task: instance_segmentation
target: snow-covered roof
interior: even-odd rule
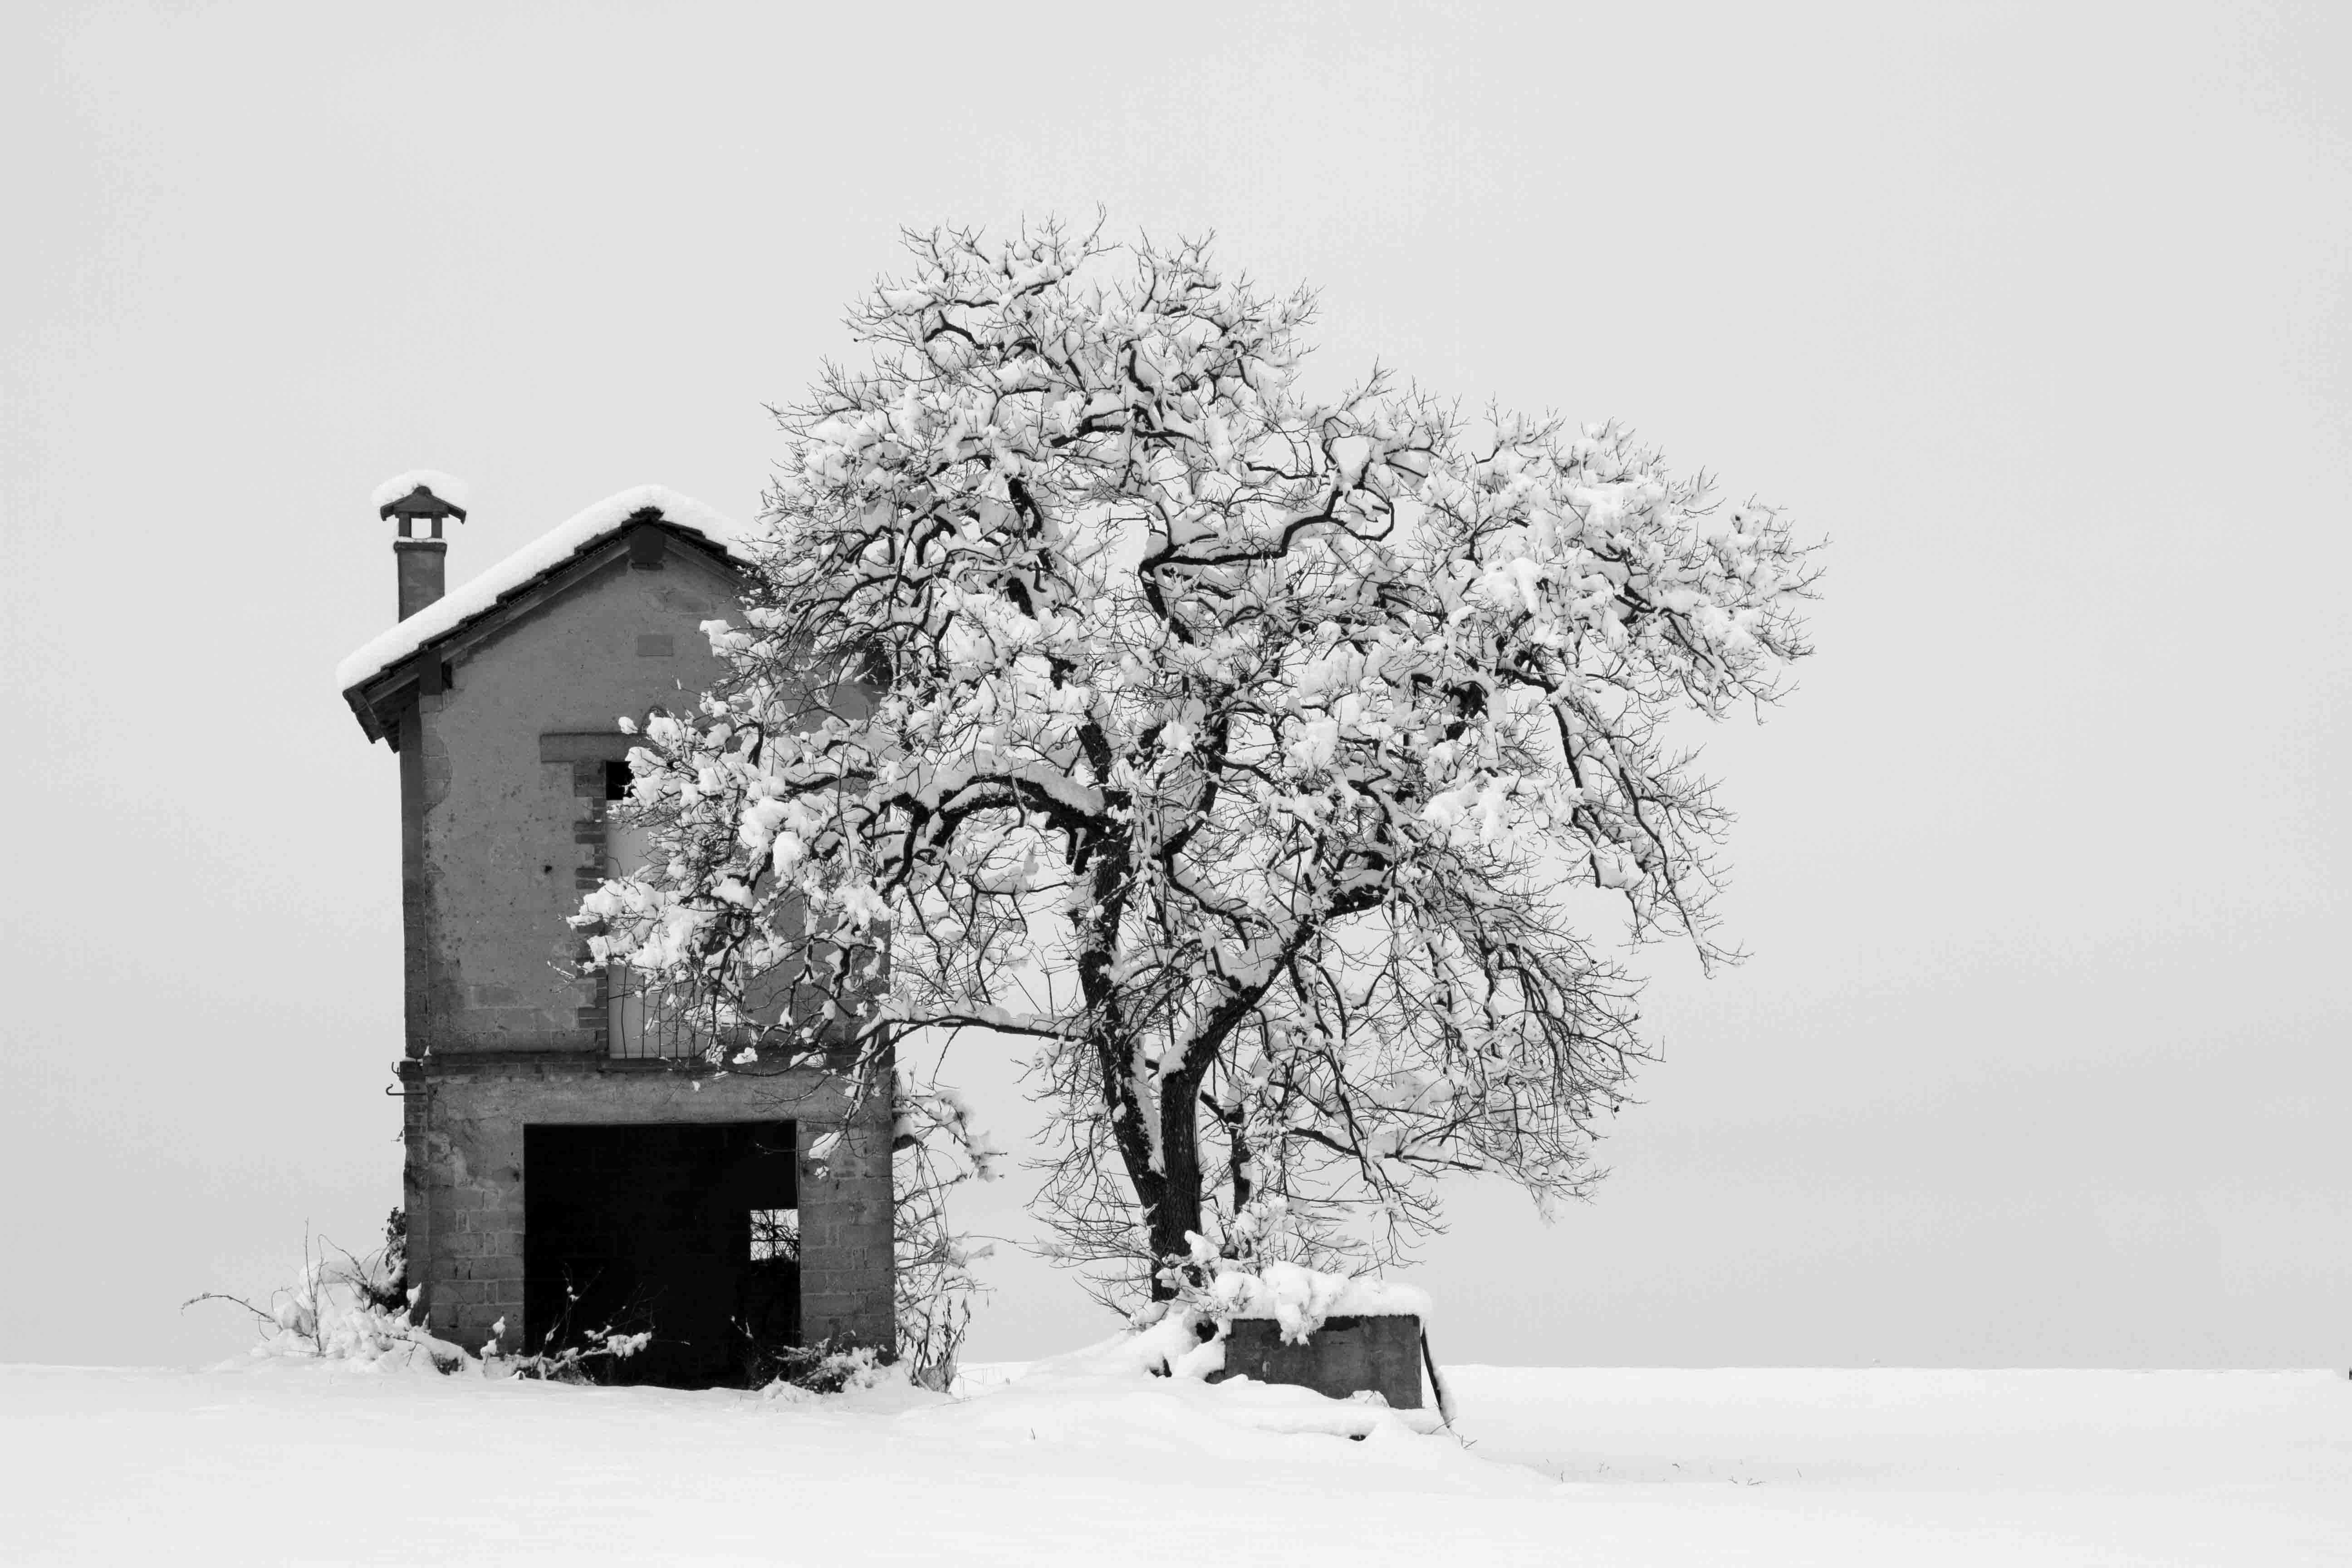
[[[502,599],[539,580],[579,554],[600,546],[635,514],[648,509],[658,510],[665,523],[699,534],[740,562],[749,564],[740,525],[704,504],[656,484],[629,489],[595,503],[362,646],[341,662],[336,672],[337,689],[348,692],[496,606]]]

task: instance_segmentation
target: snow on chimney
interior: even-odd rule
[[[399,475],[377,487],[372,498],[381,519],[395,519],[398,531],[394,541],[396,566],[399,618],[404,620],[445,595],[446,542],[442,537],[444,519],[466,520],[466,486],[446,474],[419,469]],[[416,523],[430,521],[430,537],[417,537]]]

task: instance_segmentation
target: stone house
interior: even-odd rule
[[[626,785],[628,740],[615,721],[691,701],[721,674],[698,623],[734,612],[743,563],[734,527],[709,508],[656,486],[603,500],[448,594],[443,524],[466,515],[426,478],[380,490],[380,517],[394,521],[400,621],[343,661],[338,681],[365,735],[395,752],[400,784],[405,1051],[395,1070],[404,1104],[409,1279],[432,1331],[467,1344],[527,1352],[614,1319],[656,1336],[627,1371],[645,1381],[698,1386],[744,1375],[753,1344],[808,1343],[839,1334],[887,1347],[893,1333],[888,1108],[851,1111],[840,1085],[813,1069],[760,1077],[713,1069],[661,1031],[607,975],[581,978],[586,942],[568,922],[584,889],[639,859],[607,812]],[[822,1165],[809,1158],[813,1140],[837,1131]]]

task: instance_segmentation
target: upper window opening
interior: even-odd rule
[[[608,802],[623,799],[629,794],[633,782],[633,772],[630,763],[625,760],[607,760],[604,765],[604,798]]]

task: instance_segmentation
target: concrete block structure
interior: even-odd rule
[[[1280,1324],[1273,1319],[1244,1317],[1234,1320],[1226,1336],[1223,1368],[1210,1382],[1244,1374],[1262,1383],[1303,1385],[1333,1398],[1346,1399],[1362,1391],[1378,1392],[1391,1409],[1422,1409],[1424,1347],[1420,1317],[1410,1314],[1328,1317],[1302,1343],[1285,1341]]]
[[[662,1029],[604,973],[585,973],[586,939],[569,923],[583,890],[639,859],[610,813],[626,785],[629,740],[617,721],[689,706],[722,675],[699,624],[735,612],[744,563],[732,523],[658,486],[625,492],[589,509],[457,589],[445,594],[443,523],[466,514],[422,483],[380,508],[396,525],[400,622],[345,660],[340,684],[365,734],[398,754],[406,1050],[395,1069],[404,1103],[410,1280],[432,1331],[464,1343],[533,1352],[609,1320],[654,1331],[655,1345],[631,1367],[644,1380],[695,1386],[745,1376],[757,1347],[845,1336],[888,1347],[893,1337],[889,1108],[853,1105],[837,1079],[810,1069],[767,1075],[715,1069]]]

